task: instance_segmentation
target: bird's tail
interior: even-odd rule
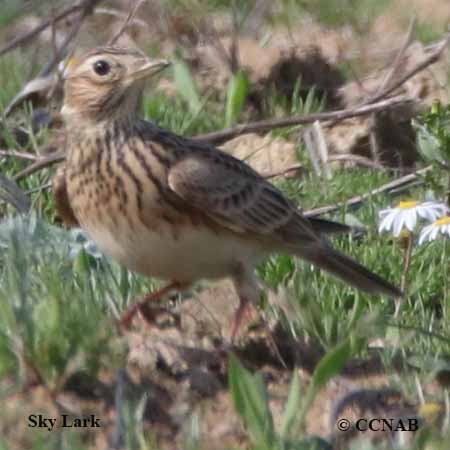
[[[312,217],[313,218],[307,218],[314,230],[322,234],[339,234],[350,233],[353,228],[347,225],[332,221],[324,219]]]
[[[335,250],[328,246],[325,246],[319,249],[315,248],[313,252],[301,252],[300,256],[313,264],[343,280],[353,286],[363,291],[370,293],[378,293],[385,294],[391,297],[397,298],[402,296],[402,292],[395,286],[369,270],[351,258]]]

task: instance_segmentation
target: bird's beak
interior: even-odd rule
[[[171,64],[169,61],[160,59],[161,60],[152,60],[146,59],[143,63],[138,66],[129,74],[130,78],[133,82],[136,81],[154,76],[155,75],[160,72]]]

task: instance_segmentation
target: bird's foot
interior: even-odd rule
[[[153,316],[149,311],[148,305],[160,300],[173,291],[180,291],[186,289],[187,285],[178,282],[174,282],[154,292],[149,293],[144,296],[142,300],[130,306],[122,315],[119,321],[119,327],[128,330],[131,328],[132,322],[138,312],[146,321],[151,322]]]
[[[246,297],[240,296],[239,299],[239,305],[232,319],[230,330],[231,328],[230,341],[230,346],[233,347],[240,330],[242,327],[243,322],[250,319],[251,305],[249,301]]]

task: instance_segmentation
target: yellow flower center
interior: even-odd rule
[[[402,229],[398,237],[400,240],[408,238],[410,235],[411,237],[411,233],[410,231],[406,229]]]
[[[450,216],[443,216],[443,217],[435,221],[433,224],[435,226],[449,225],[450,223]]]
[[[418,205],[419,203],[419,202],[412,200],[408,201],[401,201],[397,204],[396,208],[403,209],[407,209],[412,208]]]

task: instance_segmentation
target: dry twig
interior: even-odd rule
[[[391,66],[390,70],[387,71],[381,83],[374,94],[370,95],[368,100],[363,103],[364,104],[370,103],[371,99],[382,93],[390,86],[398,72],[403,61],[407,50],[411,43],[416,24],[416,18],[415,16],[411,19],[405,39],[396,56]],[[378,144],[374,128],[376,121],[376,115],[372,113],[370,122],[371,124],[371,129],[369,137],[370,149],[373,161],[377,163],[380,161]]]
[[[353,197],[346,201],[326,206],[315,208],[304,212],[304,215],[308,217],[314,217],[336,211],[343,207],[347,208],[348,207],[354,206],[375,195],[409,184],[415,181],[420,177],[432,169],[431,165],[387,183],[364,194]]]
[[[340,120],[369,114],[375,112],[392,108],[414,102],[413,100],[405,96],[397,96],[369,104],[336,111],[319,113],[302,116],[294,116],[278,119],[270,119],[237,125],[227,129],[195,136],[196,140],[218,144],[222,143],[239,135],[254,132],[268,131],[277,128],[301,125],[309,124],[318,121],[327,121]]]
[[[122,11],[112,8],[105,8],[99,7],[94,10],[93,14],[98,15],[107,15],[123,20],[127,20],[127,14],[122,12]],[[135,25],[141,28],[146,28],[149,26],[148,25],[145,21],[135,17],[129,21],[130,24]]]
[[[60,21],[73,14],[91,7],[92,0],[82,0],[74,5],[69,6],[65,8],[59,13],[50,19],[45,20],[31,30],[25,33],[18,36],[0,48],[0,56],[1,56],[13,50],[19,46],[27,43],[47,28],[53,23]]]
[[[80,29],[83,23],[85,18],[92,13],[95,7],[101,0],[86,0],[82,9],[77,19],[62,43],[59,48],[55,51],[53,56],[39,73],[38,77],[44,77],[50,73],[57,65],[61,59],[63,59],[67,47],[73,39],[77,36]],[[53,19],[53,23],[56,21]]]
[[[352,154],[338,154],[334,155],[328,155],[328,162],[351,162],[357,165],[373,169],[380,170],[386,170],[391,169],[382,164],[371,159],[360,155]]]
[[[196,139],[213,143],[222,143],[239,135],[254,132],[268,131],[277,128],[308,124],[317,121],[331,121],[334,123],[346,119],[358,116],[370,114],[411,102],[414,100],[403,96],[397,96],[390,98],[385,98],[418,73],[437,61],[450,41],[450,31],[443,40],[436,44],[434,50],[425,58],[398,80],[394,83],[391,81],[398,69],[394,67],[400,64],[406,47],[414,28],[414,22],[411,22],[405,43],[400,50],[394,63],[393,68],[383,82],[381,87],[386,86],[382,91],[380,88],[378,93],[362,104],[353,108],[330,112],[319,113],[306,116],[298,116],[279,119],[266,120],[245,124],[237,125],[231,128],[196,136]],[[370,109],[371,105],[375,109]]]
[[[29,81],[13,99],[5,109],[4,112],[5,117],[9,116],[15,108],[21,104],[33,94],[44,93],[49,91],[53,91],[56,85],[56,78],[50,74],[64,56],[68,45],[77,36],[85,18],[92,13],[93,9],[101,0],[85,0],[79,15],[74,24],[59,47],[54,49],[53,55],[35,78]],[[53,31],[53,28],[60,14],[55,16],[49,21]]]
[[[27,152],[23,152],[12,150],[4,150],[0,149],[0,156],[3,157],[12,157],[29,160],[35,161],[39,159],[41,158],[35,154]]]
[[[44,191],[52,188],[52,182],[48,182],[46,183],[41,185],[37,187],[26,191],[25,194],[27,195],[35,193]]]
[[[214,48],[219,59],[228,67],[230,74],[233,74],[233,66],[232,57],[227,50],[221,40],[218,32],[213,22],[209,23],[209,31],[205,34],[205,38],[208,43]]]
[[[297,117],[289,117],[284,119],[266,120],[237,126],[224,130],[194,137],[196,140],[213,143],[217,143],[224,141],[240,134],[247,133],[253,131],[260,131],[273,128],[276,126],[288,126],[311,123],[317,120],[331,120],[337,117],[347,118],[367,114],[376,110],[380,110],[411,102],[405,97],[399,96],[370,105],[358,108],[336,111],[328,113],[321,113]],[[51,155],[38,160],[20,172],[15,175],[14,180],[18,181],[42,169],[63,161],[65,157],[61,152],[56,152]],[[333,160],[330,156],[329,161]],[[361,162],[361,159],[355,162]]]
[[[130,11],[126,17],[123,23],[119,29],[112,38],[108,41],[108,45],[113,46],[118,40],[125,31],[128,26],[133,23],[133,21],[139,9],[146,0],[137,0],[134,6]]]
[[[320,177],[322,172],[319,158],[317,153],[315,144],[314,140],[313,127],[308,127],[302,135],[304,145],[307,152],[309,156],[309,159],[311,163],[313,171],[317,177]]]
[[[374,95],[369,99],[369,102],[381,94],[389,88],[398,72],[403,61],[406,52],[412,41],[417,21],[415,16],[411,19],[405,39],[393,62],[390,70],[386,74]]]
[[[14,177],[14,181],[19,181],[24,178],[38,171],[51,166],[56,163],[64,161],[65,157],[62,152],[56,152],[51,155],[40,159],[35,162],[18,173]]]
[[[445,48],[449,45],[450,41],[450,32],[448,32],[445,37],[438,43],[434,46],[434,50],[425,58],[393,84],[387,86],[385,90],[376,95],[369,100],[369,103],[374,103],[384,98],[392,93],[400,87],[407,81],[423,70],[427,67],[433,64],[438,61],[441,55]]]
[[[304,165],[300,164],[296,164],[280,171],[267,173],[268,174],[262,174],[262,175],[265,179],[269,179],[274,178],[280,176],[284,176],[292,172],[296,172],[305,169]]]

